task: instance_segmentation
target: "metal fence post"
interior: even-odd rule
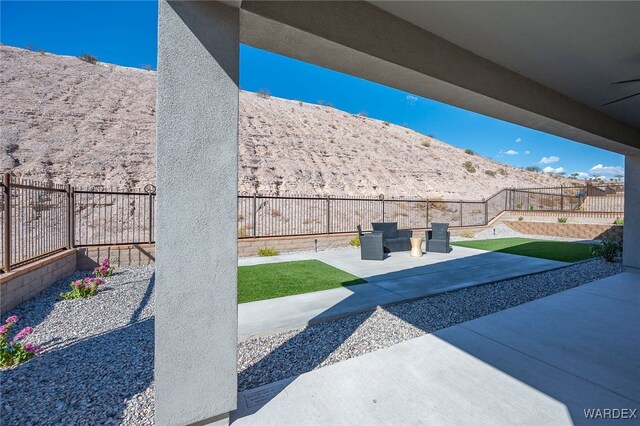
[[[561,193],[561,211],[565,210],[564,209],[564,185],[561,185],[560,191]]]
[[[252,228],[253,238],[257,238],[257,194],[254,194],[252,200]]]
[[[428,228],[429,226],[429,201],[427,198],[426,203],[426,224],[425,228]]]
[[[382,193],[379,198],[380,198],[382,205],[382,221],[384,224],[385,220],[385,201],[384,196]]]
[[[3,227],[3,268],[4,272],[9,272],[11,269],[11,255],[10,251],[11,247],[11,174],[8,172],[3,175],[4,203],[3,220],[4,218]]]
[[[484,220],[485,225],[488,225],[488,201],[483,199],[485,211],[485,222]]]
[[[327,205],[327,218],[326,216],[327,222],[327,226],[326,233],[329,234],[330,234],[330,196],[328,196],[326,197]]]
[[[153,192],[149,192],[148,197],[149,219],[148,239],[148,243],[151,244],[153,241]]]
[[[73,248],[74,243],[73,230],[73,218],[74,212],[73,189],[70,184],[66,184],[66,219],[67,241],[66,248],[69,249]]]
[[[462,208],[463,210],[463,204],[461,200],[460,203],[460,225],[462,228],[463,224],[463,213]]]

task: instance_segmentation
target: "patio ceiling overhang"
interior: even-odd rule
[[[282,3],[271,1],[230,2],[240,8],[240,36],[243,43],[376,82],[472,111],[583,143],[624,154],[635,154],[640,148],[640,95],[605,107],[601,104],[637,92],[639,83],[611,85],[616,81],[640,78],[640,25],[640,6],[636,3],[584,3],[414,2],[334,2],[306,1]]]

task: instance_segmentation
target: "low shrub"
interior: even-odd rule
[[[618,217],[614,220],[614,224],[617,225],[624,225],[624,219]]]
[[[359,236],[355,236],[349,241],[349,245],[355,247],[359,247],[361,246],[361,242],[360,241]]]
[[[32,344],[20,342],[25,337],[33,333],[33,328],[29,327],[24,328],[11,339],[9,339],[9,335],[19,320],[17,316],[14,315],[7,318],[4,324],[0,328],[0,368],[7,368],[24,362],[30,359],[40,352],[41,348]]]
[[[429,139],[425,139],[421,141],[421,145],[425,147],[430,147],[431,143]]]
[[[491,170],[485,170],[484,173],[492,177],[495,177],[496,176],[496,172]]]
[[[277,249],[273,248],[266,247],[264,248],[260,248],[258,251],[258,255],[262,257],[275,256],[279,255],[279,251]]]
[[[465,152],[467,154],[471,155],[475,155],[475,152],[473,150],[469,149],[465,149],[464,153]]]
[[[71,300],[84,298],[88,298],[93,296],[97,293],[99,285],[104,284],[104,280],[100,278],[86,277],[86,278],[73,281],[70,285],[71,291],[64,293],[59,294],[63,299],[67,300]]]
[[[591,251],[594,256],[601,257],[608,262],[614,262],[618,256],[622,253],[622,240],[617,238],[610,237],[602,240],[600,243],[592,245]]]
[[[501,167],[498,171],[501,175],[505,176],[509,174],[508,173],[506,169],[502,168]]]
[[[467,172],[471,173],[475,173],[476,171],[475,167],[473,165],[470,161],[468,161],[464,163],[463,162],[463,166]]]
[[[99,266],[95,268],[94,267],[93,273],[95,277],[100,278],[106,278],[111,276],[113,272],[114,268],[110,265],[110,258],[106,258],[101,261]]]
[[[95,64],[98,62],[98,58],[88,53],[83,53],[79,55],[78,58],[83,61],[91,64]]]
[[[519,218],[518,216],[518,221],[523,221],[524,219],[524,217],[520,216]]]
[[[568,219],[567,217],[560,217],[557,219],[559,223],[567,223]]]
[[[256,92],[257,96],[258,96],[264,99],[268,99],[271,97],[271,93],[269,90],[262,88]]]

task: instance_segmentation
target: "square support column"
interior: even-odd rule
[[[625,267],[636,268],[640,269],[640,152],[637,155],[625,155],[625,189],[624,208],[623,263]]]
[[[236,409],[237,381],[236,365],[237,355],[237,179],[239,76],[239,10],[218,2],[176,1],[159,0],[157,103],[157,198],[155,360],[156,425],[228,423],[228,412]]]

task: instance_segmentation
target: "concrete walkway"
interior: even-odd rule
[[[384,261],[362,261],[359,250],[344,249],[312,253],[303,253],[264,258],[239,258],[239,266],[299,260],[316,259],[354,275],[366,279],[369,283],[304,294],[240,304],[238,308],[239,340],[273,333],[342,317],[374,308],[463,288],[540,272],[568,265],[561,262],[453,246],[453,251],[447,254],[429,253],[420,258],[411,257],[408,252],[391,253]]]
[[[601,424],[585,418],[585,409],[611,409],[637,410],[634,419],[623,424],[639,424],[640,415],[640,274],[627,272],[430,334],[400,344],[310,372],[297,377],[240,393],[238,397],[238,410],[233,413],[234,425],[347,425],[422,424],[526,425]],[[622,411],[629,416],[633,411]]]

